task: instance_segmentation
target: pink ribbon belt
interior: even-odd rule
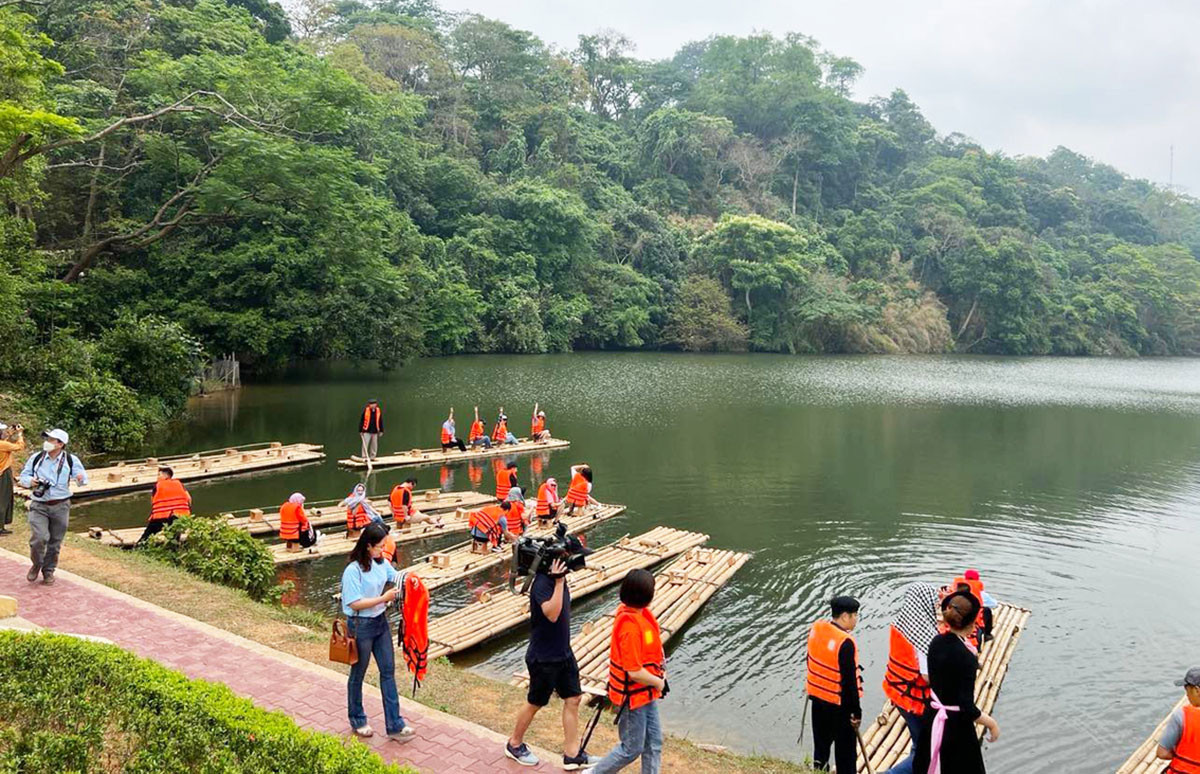
[[[960,706],[949,706],[942,704],[936,694],[931,691],[931,707],[937,710],[931,728],[930,756],[928,774],[940,774],[940,753],[944,728],[949,712],[960,712]]]

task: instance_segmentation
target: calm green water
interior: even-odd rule
[[[1200,657],[1193,623],[1200,618],[1196,571],[1200,547],[1200,362],[1188,360],[1096,360],[941,358],[822,358],[645,354],[580,354],[531,357],[467,357],[425,361],[390,375],[321,365],[197,404],[188,423],[173,430],[154,447],[161,454],[271,439],[324,442],[332,459],[326,464],[193,486],[196,504],[205,511],[278,504],[297,489],[313,500],[344,495],[360,477],[332,463],[358,448],[355,423],[366,397],[382,399],[388,429],[380,452],[434,445],[445,410],[453,404],[463,432],[475,402],[490,420],[500,402],[522,432],[535,399],[543,402],[552,431],[574,445],[539,460],[542,474],[564,479],[572,461],[591,462],[599,499],[628,504],[627,515],[594,531],[592,545],[662,524],[708,532],[711,545],[753,552],[754,558],[670,646],[672,694],[663,708],[670,731],[748,751],[798,757],[803,633],[831,595],[851,592],[865,601],[859,639],[867,676],[866,708],[879,707],[888,625],[904,585],[915,578],[944,583],[967,566],[980,567],[993,594],[1036,611],[1005,683],[997,713],[1004,735],[985,755],[996,772],[1110,772],[1155,726],[1178,695],[1171,682]],[[332,558],[285,571],[299,583],[294,602],[326,607],[342,562]],[[78,507],[74,524],[129,525],[144,521],[149,499],[142,495]],[[523,640],[516,634],[462,657],[486,674],[505,677],[520,664]],[[418,469],[419,486],[492,489],[491,464],[478,468]],[[466,583],[435,594],[435,612],[451,609],[468,596]],[[613,604],[612,592],[575,607],[577,625]],[[367,482],[374,493],[383,493],[410,471],[380,471]],[[520,457],[520,477],[528,482],[532,458]],[[440,546],[433,543],[410,547],[410,557]]]

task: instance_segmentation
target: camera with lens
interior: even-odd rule
[[[528,577],[525,587],[529,585],[535,575],[540,573],[552,577],[551,568],[556,560],[561,560],[566,568],[567,573],[586,567],[585,559],[592,551],[584,546],[581,540],[576,536],[567,534],[567,526],[560,521],[553,536],[545,537],[522,536],[513,544],[513,571],[510,575],[514,582],[516,577]]]
[[[44,480],[35,478],[32,483],[31,490],[32,495],[39,498],[44,497],[48,491],[51,485],[51,482]]]

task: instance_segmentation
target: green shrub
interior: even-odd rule
[[[277,601],[288,588],[276,584],[276,572],[272,555],[265,545],[245,531],[234,528],[222,519],[192,516],[178,519],[147,541],[142,550],[155,557],[181,567],[209,581],[244,590],[254,599],[260,601]]]
[[[94,451],[115,451],[135,448],[141,443],[155,417],[139,403],[136,393],[110,376],[102,374],[94,374],[85,378],[68,380],[52,397],[51,408],[48,418],[52,425],[67,428],[77,443],[85,445]]]
[[[404,774],[409,768],[386,764],[358,741],[347,744],[332,735],[302,730],[285,714],[262,710],[222,685],[195,680],[118,648],[60,635],[0,632],[0,771],[39,774],[63,772],[121,771],[136,774],[203,772],[212,774],[298,772],[318,774]]]
[[[100,339],[98,365],[114,374],[122,383],[133,389],[145,400],[158,400],[170,414],[183,407],[190,393],[190,385],[204,358],[202,345],[177,323],[155,315],[139,317],[126,313],[119,317],[113,326],[104,332]]]

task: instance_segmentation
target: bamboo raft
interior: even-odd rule
[[[160,466],[171,466],[176,480],[191,481],[230,475],[235,475],[318,461],[325,458],[323,446],[305,443],[284,444],[275,441],[264,443],[198,452],[193,454],[122,461],[110,466],[88,470],[89,485],[85,486],[72,485],[72,497],[77,498],[93,497],[154,488]],[[18,486],[15,490],[18,495],[28,498],[29,490]]]
[[[471,552],[471,541],[419,558],[413,565],[402,569],[402,573],[412,572],[419,576],[429,591],[510,561],[512,552],[479,554]],[[625,505],[605,505],[587,515],[564,517],[561,521],[567,525],[569,535],[585,531],[624,512]],[[531,535],[552,535],[555,529],[554,525],[543,527],[532,525],[525,533]]]
[[[532,441],[527,438],[521,438],[517,444],[503,445],[493,445],[490,449],[470,447],[463,453],[456,449],[444,450],[440,448],[414,449],[377,457],[369,465],[365,459],[356,455],[339,460],[338,464],[347,467],[359,469],[390,467],[419,466],[470,461],[493,457],[520,454],[566,448],[571,444],[565,439],[552,438],[544,441]]]
[[[1164,732],[1171,714],[1183,706],[1186,698],[1179,701],[1156,728],[1149,738],[1139,746],[1126,762],[1119,767],[1116,774],[1160,774],[1169,766],[1170,761],[1156,758],[1158,740]]]
[[[664,644],[692,618],[700,609],[750,558],[750,554],[699,547],[690,550],[656,573],[655,594],[650,607],[660,625],[662,640]],[[571,647],[578,663],[583,691],[594,695],[607,694],[612,627],[616,609],[596,620],[587,622],[572,640]],[[528,672],[522,671],[515,676],[514,684],[525,687],[528,683]]]
[[[480,507],[494,501],[494,497],[471,491],[467,491],[438,494],[439,490],[428,490],[419,494],[425,498],[414,497],[414,503],[422,512],[435,514],[454,510],[461,507],[470,508]],[[243,529],[256,536],[277,534],[279,527],[279,511],[267,513],[259,508],[220,515],[233,527]],[[127,548],[134,546],[144,530],[144,525],[132,528],[111,529],[95,526],[89,527],[85,535],[109,546]],[[345,509],[337,505],[338,499],[318,502],[317,507],[307,512],[312,525],[317,528],[345,523]],[[376,510],[386,518],[391,518],[391,506],[387,499],[370,501]]]
[[[994,611],[993,639],[984,645],[981,652],[980,667],[975,686],[975,703],[982,711],[991,713],[1020,636],[1031,614],[1029,610],[1001,603]],[[876,722],[864,733],[863,737],[871,769],[861,755],[858,760],[858,773],[885,771],[907,756],[910,750],[911,742],[905,723],[899,712],[890,702],[886,702]],[[977,734],[981,740],[986,732],[983,726],[976,726]]]
[[[708,535],[662,527],[658,527],[636,537],[622,537],[619,541],[596,552],[587,558],[587,567],[570,574],[569,581],[572,599],[577,600],[621,581],[631,569],[646,568],[701,545],[708,539]],[[502,587],[482,596],[480,600],[429,622],[429,660],[465,650],[520,625],[530,618],[530,602],[527,596]]]

